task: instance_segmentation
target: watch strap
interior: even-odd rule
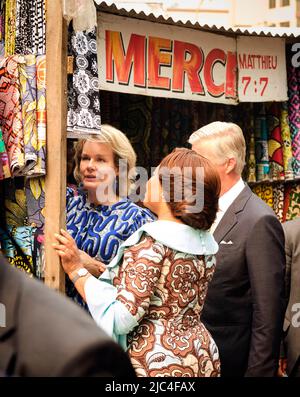
[[[71,281],[74,285],[75,283],[78,279],[87,275],[89,273],[87,272],[84,274],[80,274],[78,273],[80,269],[76,271],[76,275],[75,276],[70,278]]]

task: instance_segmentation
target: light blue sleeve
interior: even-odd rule
[[[117,295],[117,288],[107,282],[90,276],[86,281],[84,289],[85,289],[86,301],[91,314],[98,326],[100,326],[106,333],[112,337],[126,350],[127,346],[127,334],[135,328],[139,324],[136,320],[121,302],[116,299]]]
[[[98,325],[111,336],[125,349],[127,348],[127,335],[135,328],[147,313],[149,308],[150,302],[154,295],[161,271],[162,262],[165,250],[162,244],[155,242],[149,236],[145,235],[134,247],[125,249],[122,259],[121,266],[118,272],[118,266],[106,269],[99,280],[90,276],[86,282],[84,287],[87,303],[92,316]],[[116,277],[120,279],[117,287],[114,286],[112,280]]]

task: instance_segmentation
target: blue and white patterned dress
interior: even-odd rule
[[[145,223],[153,221],[155,219],[152,213],[148,210],[140,207],[127,198],[123,198],[118,202],[110,206],[102,205],[96,206],[88,202],[86,193],[79,191],[77,196],[72,188],[67,188],[67,203],[66,208],[67,216],[66,220],[67,226],[67,230],[76,242],[78,248],[92,257],[97,259],[107,265],[115,256],[121,244]],[[78,299],[79,295],[75,294],[76,290],[74,286],[69,282],[67,282],[67,295],[71,297],[76,301],[81,304],[81,299]]]

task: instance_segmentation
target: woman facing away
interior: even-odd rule
[[[218,247],[213,237],[208,231],[216,216],[220,186],[220,182],[217,172],[206,159],[189,149],[177,149],[164,158],[148,182],[144,204],[157,215],[158,220],[144,225],[122,244],[116,256],[98,280],[90,274],[78,278],[78,273],[82,267],[77,249],[71,237],[64,230],[57,238],[56,249],[61,258],[64,269],[86,302],[95,321],[119,342],[127,351],[138,376],[188,376],[197,377],[220,376],[220,362],[217,346],[209,333],[201,322],[200,317],[207,291],[208,285],[213,276],[215,265],[215,257]]]
[[[77,194],[72,188],[67,188],[66,222],[68,231],[75,241],[80,253],[82,265],[90,271],[95,277],[99,277],[105,267],[115,256],[121,243],[145,223],[153,220],[154,218],[150,211],[140,207],[127,198],[132,186],[130,175],[135,169],[136,161],[136,155],[128,138],[120,131],[109,125],[102,125],[100,135],[96,135],[88,139],[81,139],[77,144],[75,150],[75,165],[74,176],[80,187]],[[67,295],[84,306],[72,283],[67,282]],[[121,184],[119,184],[120,174],[119,161],[122,161],[126,172]]]

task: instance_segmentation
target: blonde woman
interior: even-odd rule
[[[119,130],[109,125],[102,125],[101,134],[91,138],[79,140],[75,149],[75,164],[74,177],[81,187],[77,196],[73,189],[67,188],[67,229],[80,251],[81,264],[92,274],[97,277],[102,273],[104,265],[108,264],[115,256],[121,243],[144,224],[153,220],[154,218],[150,211],[140,207],[128,199],[132,184],[130,177],[130,171],[134,171],[136,163],[136,155],[127,137]],[[82,303],[73,286],[70,282],[67,286],[67,294],[80,303]],[[122,183],[119,183],[120,175],[120,159],[126,167]]]

